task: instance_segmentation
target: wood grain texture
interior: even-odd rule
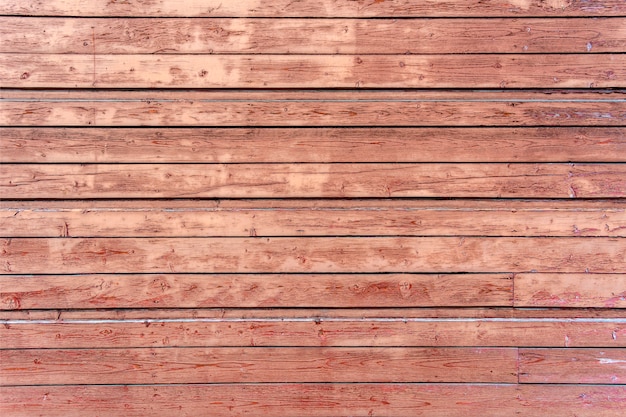
[[[520,349],[519,378],[521,383],[540,383],[605,384],[623,384],[626,380],[626,349]]]
[[[574,54],[512,55],[385,55],[368,56],[318,55],[118,55],[2,54],[0,58],[0,76],[3,80],[3,87],[12,88],[506,88],[613,88],[626,87],[626,56],[619,54],[583,55]]]
[[[616,308],[626,308],[626,274],[610,275],[595,274],[591,275],[583,274],[547,274],[543,275],[525,274],[517,274],[515,278],[515,305],[521,307],[593,307]]]
[[[413,417],[420,414],[436,417],[463,417],[469,415],[496,417],[519,414],[543,417],[621,417],[626,399],[626,388],[622,386],[515,385],[427,384],[259,384],[230,385],[211,384],[183,386],[98,386],[0,387],[0,412],[11,417],[30,417],[34,414],[44,414],[51,417],[65,417],[82,416],[89,413],[103,417],[143,416],[147,413],[158,414],[165,417],[196,416],[209,412],[213,416],[257,416],[290,414],[306,417],[364,417],[375,414],[402,417]]]
[[[589,20],[585,18],[563,19],[415,19],[386,20],[342,19],[150,19],[143,18],[94,19],[0,17],[0,53],[113,54],[198,54],[454,54],[477,53],[593,53],[622,52],[626,47],[626,18],[609,18]]]
[[[201,348],[138,349],[53,350],[49,349],[17,350],[0,350],[0,385],[76,384],[157,384],[303,382],[466,382],[509,383],[517,381],[517,348],[334,348],[330,350],[319,348]]]
[[[38,322],[34,319],[6,322],[0,328],[0,349],[27,349],[48,348],[61,349],[179,347],[274,347],[278,346],[307,347],[450,347],[594,347],[609,348],[626,347],[626,319],[560,319],[504,318],[494,319],[476,317],[454,318],[431,318],[411,319],[404,317],[379,319],[373,318],[304,318],[284,317],[243,319],[230,317],[206,319],[194,318],[188,313],[187,318],[173,319],[114,319],[110,313],[108,319],[69,319]],[[457,311],[457,315],[468,315],[466,310]],[[407,310],[398,309],[395,313],[408,313]]]
[[[366,0],[346,1],[324,0],[313,2],[294,2],[290,0],[276,0],[269,2],[258,0],[243,0],[227,3],[216,0],[186,0],[184,6],[177,0],[140,0],[135,2],[96,0],[84,3],[79,0],[49,0],[45,2],[33,0],[1,0],[0,5],[0,14],[18,15],[71,16],[137,16],[230,17],[410,17],[427,15],[432,17],[451,16],[455,17],[474,16],[604,16],[623,16],[626,12],[626,6],[619,0],[552,0],[548,1],[534,0],[508,0],[504,1],[490,0],[411,0],[371,1]]]
[[[72,164],[47,165],[27,164],[5,164],[0,167],[0,191],[6,199],[147,198],[375,198],[404,197],[511,198],[621,198],[626,196],[626,166],[621,164],[345,164],[173,164],[169,165],[151,164],[82,165]]]
[[[434,274],[430,275],[403,274],[399,275],[271,275],[122,275],[116,276],[100,275],[79,277],[75,276],[0,276],[1,309],[74,308],[134,308],[138,307],[183,308],[275,307],[402,307],[463,306],[512,306],[512,276],[505,274],[451,275]]]
[[[372,100],[356,95],[351,99],[334,99],[332,95],[321,94],[311,101],[297,99],[285,101],[257,100],[236,97],[220,101],[186,100],[180,92],[175,99],[153,100],[144,94],[136,93],[134,99],[125,100],[111,99],[91,100],[87,94],[85,99],[12,99],[8,97],[0,102],[0,125],[17,126],[136,126],[171,127],[242,126],[271,127],[378,126],[511,126],[623,126],[626,122],[626,112],[623,99],[615,99],[593,96],[588,100],[542,100],[545,96],[536,100],[511,97],[507,99],[483,100],[479,95],[476,99],[464,98],[421,99],[417,94],[407,101],[395,100],[386,96]]]
[[[551,128],[388,128],[250,128],[246,129],[214,128],[181,129],[177,128],[120,128],[116,129],[88,128],[25,128],[0,128],[0,162],[39,163],[230,163],[257,163],[280,162],[298,163],[401,162],[626,162],[626,129],[621,127]]]
[[[143,201],[143,206],[121,207],[116,203],[90,201],[90,205],[82,205],[72,201],[59,202],[54,205],[34,204],[26,205],[13,202],[0,203],[0,235],[6,237],[166,237],[170,236],[189,237],[231,236],[236,237],[256,236],[260,237],[281,236],[435,236],[440,235],[479,236],[601,236],[626,237],[626,207],[614,202],[601,202],[603,206],[590,206],[580,202],[578,206],[548,207],[529,202],[512,202],[507,206],[487,206],[474,201],[464,206],[453,206],[432,202],[428,205],[405,202],[401,206],[382,202],[367,205],[362,201],[342,200],[341,206],[327,204],[317,206],[307,201],[282,207],[265,200],[231,208],[227,206],[212,207],[208,203],[204,207],[163,202],[159,208],[154,202]]]
[[[3,274],[39,274],[118,273],[122,271],[129,273],[270,273],[283,272],[287,273],[404,272],[516,272],[535,271],[539,272],[622,273],[626,266],[626,240],[618,238],[546,238],[384,237],[372,238],[336,237],[328,238],[122,238],[63,239],[25,238],[3,239],[0,260]]]

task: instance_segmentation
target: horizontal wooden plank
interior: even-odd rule
[[[519,376],[520,382],[527,383],[562,383],[585,384],[591,383],[604,384],[623,384],[626,380],[626,349],[520,349]]]
[[[209,413],[217,417],[239,415],[257,416],[276,415],[296,415],[304,417],[364,417],[372,415],[407,417],[422,415],[437,417],[463,417],[469,415],[496,417],[519,414],[540,417],[621,417],[626,400],[626,387],[587,385],[578,386],[556,385],[386,384],[260,384],[231,385],[210,384],[183,386],[76,386],[0,387],[0,410],[4,415],[14,417],[31,417],[35,414],[44,414],[50,417],[69,417],[90,414],[106,417],[116,417],[122,414],[129,417],[156,414],[165,417],[195,416]]]
[[[52,349],[0,350],[0,385],[76,384],[148,384],[274,382],[496,382],[509,383],[517,381],[517,349],[511,348],[256,348],[190,348],[138,349],[114,349],[60,350]]]
[[[380,55],[373,56],[249,55],[122,55],[1,54],[0,59],[0,74],[4,87],[13,88],[506,88],[613,88],[626,87],[626,56],[619,54],[585,55],[568,54],[520,55],[478,55],[470,57],[463,55]]]
[[[342,207],[317,205],[306,202],[291,206],[275,207],[275,203],[263,201],[231,208],[225,206],[213,207],[185,206],[181,204],[156,207],[152,201],[143,203],[143,207],[118,207],[116,202],[87,201],[90,205],[77,204],[73,201],[58,202],[53,206],[30,202],[28,206],[11,202],[0,203],[0,235],[6,237],[193,237],[228,236],[237,237],[256,236],[260,237],[279,236],[435,236],[439,235],[480,236],[603,236],[626,237],[626,207],[612,202],[605,202],[603,207],[568,206],[550,208],[527,202],[509,202],[508,207],[488,207],[483,204],[456,206],[433,202],[430,207],[407,201],[400,205],[381,202],[377,205],[367,205],[360,201],[343,200]]]
[[[400,197],[527,198],[626,198],[626,165],[620,164],[434,164],[210,164],[140,164],[89,165],[67,164],[3,164],[0,168],[0,191],[6,199],[147,198],[377,198]]]
[[[626,12],[626,6],[619,0],[600,0],[578,1],[552,0],[547,2],[539,0],[448,0],[444,2],[437,0],[400,0],[371,2],[366,0],[347,1],[323,0],[312,2],[295,2],[288,0],[275,0],[269,3],[257,0],[243,0],[225,3],[217,0],[186,0],[184,6],[176,0],[162,0],[127,2],[96,0],[85,3],[78,0],[49,0],[44,3],[32,0],[1,0],[0,5],[0,14],[18,15],[69,16],[151,16],[216,17],[391,17],[492,16],[623,16]]]
[[[332,162],[601,162],[626,162],[626,128],[509,128],[271,128],[241,129],[225,128],[169,129],[125,128],[114,129],[74,128],[4,128],[0,130],[0,162],[38,163],[178,163],[185,163]]]
[[[0,327],[0,349],[73,348],[207,347],[241,347],[246,346],[269,347],[286,346],[335,347],[340,346],[361,347],[365,346],[388,347],[539,347],[626,347],[626,319],[540,319],[436,318],[410,319],[405,317],[359,318],[305,318],[289,317],[260,319],[222,318],[205,319],[192,317],[152,320],[107,318],[106,319],[18,320],[4,321]],[[115,317],[115,313],[109,312],[110,316]]]
[[[587,19],[583,18],[556,19],[402,19],[398,20],[322,19],[148,19],[144,18],[90,19],[0,17],[0,53],[113,54],[180,54],[189,53],[220,54],[396,54],[503,53],[593,53],[622,52],[626,47],[626,18]]]
[[[521,307],[589,307],[626,308],[626,274],[610,275],[594,274],[590,275],[586,274],[517,274],[515,278],[515,305]]]
[[[619,238],[549,238],[383,237],[374,238],[334,237],[330,238],[96,238],[89,239],[29,238],[3,239],[0,260],[3,274],[21,274],[136,273],[244,273],[283,272],[287,273],[402,272],[416,273],[421,272],[562,272],[623,273],[626,269],[626,240]]]
[[[124,99],[100,100],[82,99],[35,100],[7,99],[0,101],[0,125],[27,126],[184,126],[195,127],[218,126],[299,126],[312,127],[335,126],[587,126],[624,126],[626,119],[623,100],[601,99],[584,101],[516,100],[511,96],[504,100],[482,100],[479,95],[474,99],[457,100],[454,96],[450,99],[432,100],[415,97],[406,101],[360,99],[357,94],[354,100],[333,99],[332,93],[327,93],[316,100],[294,100],[284,101],[237,99],[222,101],[186,101],[181,93],[176,100]]]
[[[169,308],[286,307],[398,307],[463,306],[512,306],[512,276],[505,274],[454,275],[419,275],[413,274],[391,275],[272,275],[156,275],[116,276],[100,275],[79,277],[75,276],[0,276],[1,300],[0,309],[67,308],[101,308],[154,307]]]

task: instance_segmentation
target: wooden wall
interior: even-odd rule
[[[368,416],[624,416],[626,405],[626,5],[623,0],[184,0],[0,0],[1,147],[0,152],[0,310],[0,415],[5,416],[289,416],[293,417]]]

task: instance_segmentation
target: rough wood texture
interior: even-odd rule
[[[7,54],[0,55],[0,74],[4,87],[13,88],[430,88],[611,88],[626,87],[626,56],[619,54],[583,55],[578,54],[510,55],[475,55],[470,59],[461,55],[373,55],[369,56],[307,55],[117,55]]]
[[[250,415],[296,415],[306,417],[326,417],[330,415],[338,417],[364,417],[377,414],[401,417],[414,417],[416,413],[436,417],[464,417],[471,414],[492,417],[517,414],[544,417],[621,417],[626,403],[626,388],[622,386],[513,385],[429,384],[261,384],[227,385],[214,384],[182,386],[103,386],[1,387],[0,392],[5,400],[0,405],[0,411],[15,417],[30,417],[36,413],[52,417],[82,416],[88,413],[104,417],[131,416],[145,416],[146,412],[166,417],[197,416],[205,413],[209,404],[213,417]]]
[[[520,349],[519,380],[523,383],[570,383],[579,384],[583,383],[606,384],[624,384],[626,380],[626,349]]]
[[[344,164],[213,164],[209,165],[193,164],[164,165],[156,164],[77,165],[73,164],[46,165],[24,164],[0,166],[0,190],[6,199],[141,198],[291,198],[436,197],[481,198],[626,198],[626,166],[621,164]]]
[[[478,53],[593,53],[622,52],[626,47],[626,18],[595,19],[591,25],[588,19],[435,19],[366,20],[358,19],[103,19],[85,19],[0,17],[0,52],[14,53],[129,54],[184,54],[188,53],[219,54],[451,54]]]
[[[181,129],[173,128],[121,128],[117,129],[85,128],[25,128],[0,128],[0,162],[39,163],[244,163],[281,162],[295,163],[380,162],[626,162],[626,129],[621,127],[571,128],[317,128],[257,128],[238,129],[216,128]]]
[[[0,5],[0,14],[20,15],[93,16],[145,16],[222,17],[396,17],[428,16],[432,17],[451,16],[457,17],[474,16],[486,17],[499,16],[622,16],[626,14],[626,7],[621,0],[508,0],[504,1],[492,0],[392,0],[383,1],[359,0],[354,1],[342,0],[299,1],[285,0],[264,1],[260,0],[241,0],[234,2],[224,2],[220,0],[186,0],[183,6],[178,0],[141,0],[134,2],[114,0],[94,0],[86,3],[79,0],[49,0],[44,2],[33,0],[1,0]]]
[[[355,237],[333,238],[94,238],[59,239],[25,238],[3,239],[0,260],[3,274],[38,274],[116,273],[122,271],[130,273],[271,273],[279,271],[288,273],[421,272],[565,272],[620,273],[626,266],[626,240],[618,238],[496,238],[458,237],[374,237],[366,239]],[[524,256],[511,256],[521,252]]]

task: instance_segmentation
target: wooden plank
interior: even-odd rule
[[[167,164],[90,164],[86,165],[70,164],[3,164],[0,168],[0,191],[6,199],[147,198],[369,198],[410,197],[508,198],[626,198],[626,166],[622,164],[434,164]]]
[[[520,349],[519,378],[521,383],[561,383],[584,384],[592,383],[603,384],[623,384],[626,380],[626,349]]]
[[[610,275],[595,274],[591,275],[583,274],[544,274],[540,275],[530,274],[517,274],[515,278],[515,305],[521,307],[593,307],[616,308],[626,308],[626,274]]]
[[[5,320],[0,327],[0,349],[23,349],[52,348],[59,349],[181,347],[274,347],[279,346],[342,347],[445,347],[449,346],[464,347],[626,347],[626,319],[578,319],[470,318],[431,318],[411,319],[406,317],[356,318],[299,318],[295,317],[269,318],[219,318],[205,319],[193,317],[143,320],[139,319],[116,319],[110,311],[108,319],[91,319],[33,320]]]
[[[517,349],[511,348],[270,348],[186,348],[138,349],[90,349],[58,350],[54,349],[0,350],[0,385],[85,384],[165,384],[267,382],[448,382],[517,382]]]
[[[327,162],[609,162],[626,162],[626,129],[621,127],[571,128],[503,128],[257,128],[253,129],[213,128],[182,129],[172,128],[122,128],[116,129],[82,128],[4,128],[0,130],[0,162],[38,163],[190,163]]]
[[[49,0],[43,3],[35,0],[1,0],[0,5],[0,14],[17,15],[70,16],[118,16],[222,17],[393,17],[492,16],[621,16],[626,15],[626,7],[621,0],[601,0],[575,1],[553,0],[549,1],[533,0],[445,0],[416,0],[370,1],[364,0],[348,1],[322,0],[314,2],[295,2],[288,0],[275,0],[271,2],[265,2],[258,0],[243,0],[227,3],[216,0],[186,0],[183,6],[178,0],[161,0],[130,2],[95,0],[85,3],[79,0]]]
[[[120,308],[151,307],[171,308],[284,307],[420,307],[443,306],[512,306],[512,276],[505,274],[452,275],[386,274],[382,275],[272,275],[128,275],[62,276],[0,276],[1,303],[0,309],[74,308]]]
[[[496,417],[519,414],[540,417],[621,417],[626,400],[626,387],[589,385],[575,386],[561,385],[419,384],[257,384],[231,385],[210,384],[183,386],[74,386],[0,387],[0,410],[4,415],[14,417],[31,417],[37,413],[52,417],[70,417],[91,414],[103,417],[116,417],[122,414],[129,417],[156,414],[165,417],[195,416],[209,413],[217,417],[239,415],[257,416],[276,415],[296,415],[304,417],[365,417],[371,415],[391,415],[399,417],[412,417],[419,415],[438,417],[463,417],[469,415]]]
[[[471,58],[461,55],[374,55],[370,56],[316,55],[105,55],[21,54],[1,54],[0,59],[0,75],[6,88],[506,88],[613,88],[626,87],[626,57],[620,54],[582,55],[575,54],[513,55],[476,55]]]
[[[218,126],[299,126],[312,127],[337,126],[509,126],[624,126],[626,119],[623,99],[603,99],[601,95],[595,100],[574,101],[529,99],[482,100],[479,95],[474,99],[456,99],[455,95],[447,99],[421,99],[417,96],[405,101],[360,99],[358,94],[353,99],[335,100],[327,93],[312,101],[303,100],[275,101],[269,100],[233,99],[222,101],[187,101],[182,94],[173,100],[151,100],[142,96],[138,99],[117,99],[96,101],[89,99],[50,100],[40,99],[7,99],[0,101],[0,125],[25,126],[191,126],[195,127]]]
[[[228,236],[237,237],[256,236],[260,237],[281,236],[422,236],[452,235],[465,236],[602,236],[626,237],[626,208],[612,202],[603,202],[603,207],[589,208],[584,205],[555,208],[542,208],[535,203],[521,202],[510,202],[508,207],[489,207],[479,204],[454,207],[433,202],[430,206],[418,205],[413,201],[402,202],[402,206],[381,202],[377,205],[367,205],[360,201],[342,200],[342,207],[330,206],[316,206],[308,202],[282,207],[274,207],[276,203],[263,201],[238,207],[189,207],[179,204],[176,208],[168,201],[166,206],[158,207],[152,202],[143,201],[143,207],[119,207],[117,203],[92,201],[87,206],[71,201],[58,202],[55,206],[31,203],[27,205],[10,202],[0,203],[0,235],[4,237],[119,237],[123,236],[146,237],[195,237]]]
[[[538,53],[596,53],[621,52],[626,49],[626,18],[605,18],[593,20],[592,25],[587,18],[559,19],[430,19],[377,19],[373,20],[345,19],[151,19],[144,18],[91,19],[0,17],[0,53],[107,54],[183,54],[188,53],[221,54],[387,54]]]
[[[126,273],[287,273],[404,272],[522,272],[526,271],[547,272],[562,272],[623,273],[626,269],[626,240],[619,238],[554,238],[384,237],[359,238],[351,237],[326,238],[112,238],[72,239],[18,238],[2,240],[0,259],[3,274],[39,274],[118,273],[122,270]]]

